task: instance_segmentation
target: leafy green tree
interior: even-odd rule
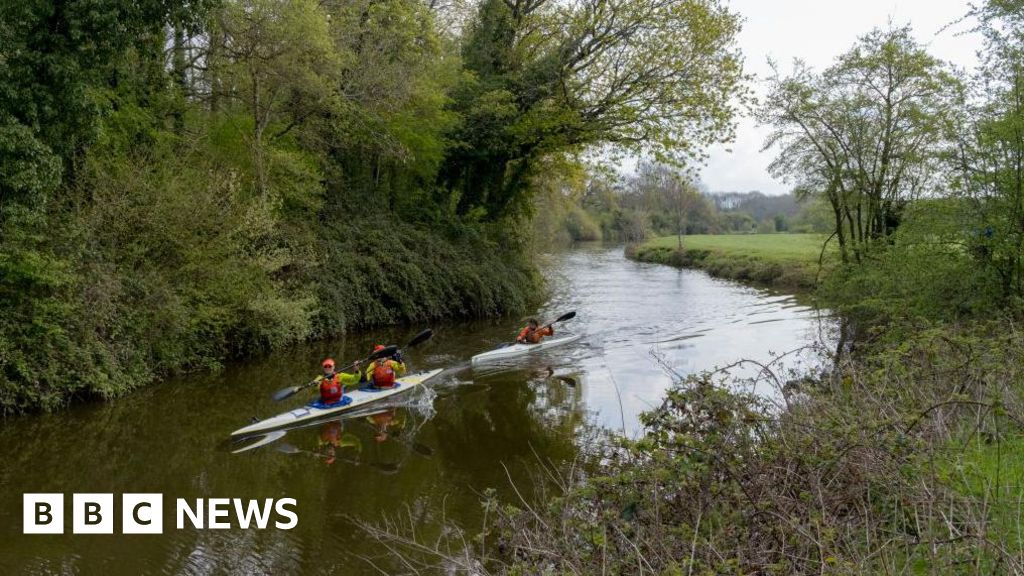
[[[838,238],[842,260],[860,262],[873,243],[885,242],[898,225],[904,205],[932,188],[941,172],[938,162],[950,137],[952,118],[961,90],[960,82],[941,61],[934,58],[914,39],[909,27],[885,30],[873,30],[820,75],[798,62],[794,73],[786,78],[777,72],[771,80],[768,98],[758,112],[759,121],[774,128],[764,146],[765,150],[778,147],[778,154],[769,168],[776,176],[791,179],[802,192],[820,195],[829,201],[834,215],[834,235]]]
[[[734,45],[740,19],[715,0],[673,0],[609,2],[598,0],[558,3],[547,0],[485,0],[468,28],[463,45],[463,59],[470,74],[454,94],[454,107],[464,120],[452,136],[456,144],[446,159],[440,181],[451,190],[462,214],[475,213],[492,220],[522,211],[528,199],[528,182],[540,159],[552,153],[608,146],[680,165],[701,158],[706,145],[731,138],[736,105],[746,95],[740,57]]]
[[[329,32],[327,14],[312,0],[283,1],[279,0],[245,0],[226,4],[217,16],[215,37],[223,43],[216,51],[218,58],[209,63],[218,85],[226,87],[221,96],[239,101],[249,116],[256,191],[263,196],[269,192],[266,151],[268,135],[271,139],[280,138],[308,117],[337,105],[337,74],[340,64],[340,56],[336,51]]]
[[[1003,298],[1024,299],[1024,6],[1021,2],[991,0],[974,8],[971,13],[979,22],[978,29],[985,41],[981,66],[972,86],[973,95],[959,120],[957,145],[953,160],[957,176],[953,185],[967,200],[960,218],[964,241],[970,248],[970,253],[981,266],[997,275]]]
[[[354,2],[329,3],[325,6],[331,18],[331,32],[339,53],[343,54],[339,88],[343,104],[318,131],[318,139],[326,144],[323,148],[338,168],[338,182],[332,184],[330,193],[343,189],[345,198],[334,198],[349,206],[366,203],[383,204],[410,220],[436,220],[437,204],[434,187],[439,167],[448,151],[447,133],[458,123],[458,116],[448,108],[449,92],[459,79],[461,64],[454,41],[437,34],[430,9],[417,0],[363,0]]]

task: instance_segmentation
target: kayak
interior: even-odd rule
[[[540,343],[534,344],[514,344],[502,347],[473,356],[471,360],[471,364],[479,364],[512,358],[556,347],[574,342],[582,336],[578,334],[565,333],[565,334],[544,338]]]
[[[394,387],[385,389],[361,388],[345,394],[341,401],[328,405],[322,404],[319,399],[304,406],[254,423],[232,432],[231,436],[243,436],[266,432],[333,415],[340,414],[367,407],[369,404],[407,392],[417,388],[426,381],[440,373],[442,368],[398,378]]]

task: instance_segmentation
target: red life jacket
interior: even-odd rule
[[[372,375],[372,379],[374,387],[381,388],[392,388],[395,383],[395,372],[389,360],[378,361],[375,366]]]
[[[340,401],[343,396],[343,386],[337,373],[335,373],[331,378],[323,377],[319,386],[321,401],[326,404],[330,404]]]

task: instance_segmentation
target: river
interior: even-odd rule
[[[486,369],[468,367],[468,358],[511,338],[522,322],[517,318],[436,325],[434,339],[406,354],[414,368],[454,367],[423,390],[380,413],[294,430],[267,446],[234,455],[227,435],[254,416],[265,417],[302,404],[303,398],[275,404],[268,397],[276,389],[310,380],[325,355],[343,361],[366,355],[375,343],[403,342],[424,327],[391,329],[293,348],[216,372],[169,380],[114,402],[76,406],[59,414],[12,418],[0,423],[0,574],[381,574],[401,569],[386,549],[374,544],[357,524],[403,519],[429,540],[447,521],[473,532],[482,519],[481,493],[494,487],[502,499],[515,499],[510,479],[527,495],[540,457],[557,465],[575,457],[583,429],[595,423],[633,436],[641,432],[637,414],[658,404],[674,373],[687,374],[749,358],[765,363],[776,355],[815,342],[830,323],[794,298],[715,279],[701,272],[633,262],[623,258],[621,247],[587,246],[544,258],[552,296],[536,314],[546,319],[574,309],[578,317],[555,328],[583,335],[576,344]],[[70,533],[71,493],[110,493],[160,493],[165,496],[163,535],[22,535],[22,493],[64,493]],[[293,530],[175,529],[174,498],[296,498],[298,524]],[[737,369],[748,376],[759,370],[748,364]],[[771,398],[776,392],[767,386],[757,391]],[[795,355],[788,366],[798,370],[801,360]]]

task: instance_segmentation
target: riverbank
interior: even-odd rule
[[[479,226],[460,232],[432,229],[422,224],[394,219],[386,229],[339,214],[315,228],[316,218],[275,224],[287,232],[277,239],[264,227],[248,238],[230,213],[215,217],[187,207],[195,200],[168,186],[126,190],[85,213],[91,224],[62,230],[34,248],[60,264],[56,278],[21,291],[0,325],[0,415],[59,410],[73,403],[112,399],[182,373],[220,369],[226,362],[257,357],[304,342],[338,338],[376,327],[426,323],[439,320],[494,317],[526,310],[543,295],[543,283],[532,259],[522,248],[511,246],[500,228]]]
[[[819,259],[826,236],[811,234],[743,234],[739,235],[692,235],[683,237],[683,247],[679,249],[677,236],[660,237],[627,248],[627,256],[638,261],[663,264],[677,267],[702,269],[713,276],[744,282],[750,282],[783,290],[808,291],[815,287],[819,271]]]

